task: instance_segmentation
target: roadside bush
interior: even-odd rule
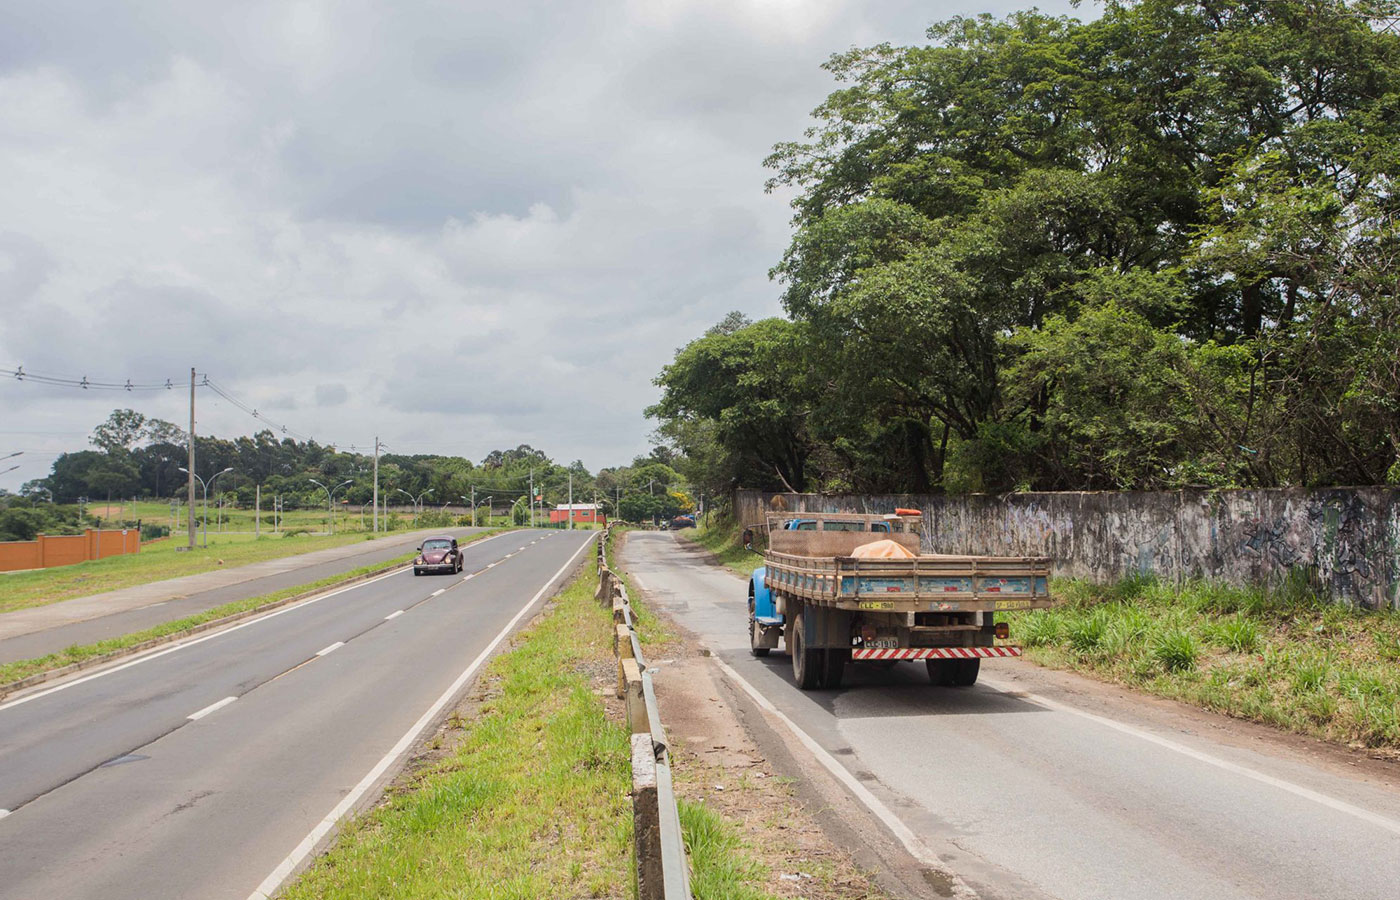
[[[1257,648],[1259,641],[1259,629],[1252,620],[1239,616],[1234,618],[1219,623],[1212,628],[1212,638],[1219,645],[1236,653],[1251,653]]]
[[[1061,617],[1053,612],[1045,611],[1036,611],[1026,616],[1020,626],[1016,631],[1023,645],[1030,647],[1053,645],[1058,644],[1061,638],[1063,623]]]
[[[1152,656],[1166,672],[1180,672],[1194,669],[1199,655],[1199,649],[1195,639],[1187,630],[1173,627],[1160,632],[1152,643]]]
[[[143,523],[140,528],[142,541],[149,541],[169,536],[170,532],[170,526],[147,523]]]
[[[1082,655],[1090,654],[1098,649],[1108,629],[1109,621],[1109,612],[1104,608],[1097,608],[1087,617],[1071,623],[1067,631],[1067,638],[1071,649]]]

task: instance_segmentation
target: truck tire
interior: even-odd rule
[[[823,652],[819,649],[809,649],[804,646],[803,635],[805,614],[800,610],[791,621],[788,643],[788,648],[792,661],[794,679],[801,690],[812,690],[820,687],[824,668]]]
[[[822,687],[828,689],[836,689],[841,686],[845,665],[850,656],[850,650],[839,648],[828,648],[823,652],[824,660],[822,680]]]
[[[948,686],[952,684],[953,667],[956,661],[943,659],[926,659],[926,666],[930,684],[937,686]]]
[[[975,684],[979,675],[980,665],[980,658],[952,660],[954,664],[951,668],[951,686],[967,687]]]
[[[748,623],[751,646],[750,651],[753,656],[761,658],[769,655],[769,648],[757,646],[758,640],[758,627],[756,621],[755,603],[754,598],[750,596],[748,604],[748,612],[749,610]]]

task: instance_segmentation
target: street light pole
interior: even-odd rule
[[[327,492],[328,498],[328,528],[329,534],[333,535],[333,492],[343,487],[352,483],[354,479],[348,479],[333,487],[328,487],[315,479],[307,479],[312,483],[317,485]]]
[[[207,520],[208,510],[207,501],[209,488],[217,477],[233,470],[231,466],[213,475],[207,482],[192,471],[183,467],[179,467],[179,471],[185,472],[194,480],[198,480],[202,488],[202,507],[203,511],[202,534],[202,547],[207,549]],[[190,520],[191,548],[193,545],[193,536],[195,532],[195,527],[191,514]]]

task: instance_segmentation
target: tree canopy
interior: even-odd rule
[[[1370,16],[1400,15],[1397,3],[1330,0],[1218,0],[1190,3],[1112,0],[1091,23],[1033,12],[957,18],[931,26],[927,46],[853,48],[825,66],[841,84],[818,109],[805,139],[778,145],[769,159],[773,186],[796,189],[793,242],[774,268],[789,319],[746,324],[734,318],[682,349],[658,378],[660,433],[696,459],[701,484],[883,491],[1146,488],[1400,482],[1400,305],[1396,297],[1395,179],[1400,173],[1400,36],[1372,27]]]

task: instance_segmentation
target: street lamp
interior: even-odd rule
[[[352,483],[354,479],[348,479],[332,487],[328,487],[315,479],[307,479],[312,483],[317,485],[327,492],[328,498],[328,529],[330,534],[333,535],[333,493],[343,487]]]
[[[432,493],[432,489],[427,489],[416,497],[407,491],[402,489],[396,489],[397,492],[402,493],[409,497],[413,505],[414,511],[414,525],[416,526],[421,506],[422,499],[428,494]]]
[[[207,523],[208,507],[207,503],[209,486],[221,475],[233,470],[233,467],[228,467],[210,477],[207,482],[196,473],[191,473],[186,467],[178,467],[180,471],[191,475],[200,482],[203,492],[202,506],[203,510],[202,537],[202,547],[207,548]]]

